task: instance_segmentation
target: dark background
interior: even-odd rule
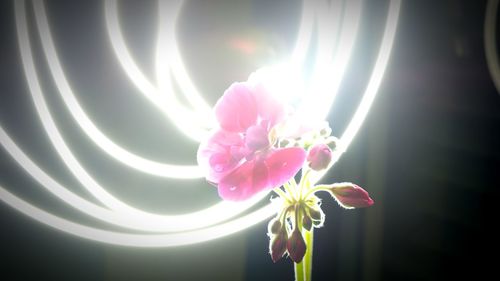
[[[330,174],[336,181],[353,181],[366,188],[377,203],[367,210],[343,210],[325,198],[324,208],[327,218],[325,226],[316,231],[313,280],[447,280],[456,278],[495,279],[498,260],[497,201],[500,182],[500,98],[491,79],[484,55],[483,32],[486,1],[403,1],[393,52],[376,102],[359,134],[346,154]],[[293,268],[289,259],[273,264],[267,253],[266,223],[259,224],[242,233],[199,245],[164,249],[144,250],[105,245],[73,237],[35,222],[0,203],[0,272],[10,280],[211,280],[293,280]],[[20,63],[14,21],[14,9],[12,1],[2,1],[0,5],[0,122],[42,164],[69,185],[75,181],[61,171],[65,169],[53,155],[33,111]],[[113,59],[109,52],[92,56],[84,42],[98,42],[91,47],[109,49],[103,29],[102,4],[98,2],[76,3],[48,1],[49,18],[64,61],[77,53],[83,60],[74,62],[73,79],[82,75],[83,61],[90,65],[100,65],[103,57]],[[349,67],[346,75],[352,78],[342,85],[341,93],[363,89],[377,48],[387,3],[371,1],[365,4],[364,21],[378,23],[372,26],[365,23],[355,54],[356,59]],[[0,157],[1,184],[48,209],[66,217],[79,218],[69,208],[59,207],[57,201],[34,188],[37,184],[24,174],[3,150]],[[83,85],[98,80],[96,88],[124,74],[116,73],[102,65],[103,73],[91,73],[91,67],[77,83]],[[296,4],[286,14],[258,22],[264,30],[274,19],[276,31],[291,30],[286,24],[287,20],[296,16]],[[253,14],[279,14],[284,1],[266,5],[266,1],[254,1]],[[219,75],[227,75],[230,81],[239,78],[227,65],[244,62],[243,73],[253,68],[244,59],[220,62]],[[153,19],[141,21],[154,4],[145,2],[144,9],[128,9],[127,20],[144,24]],[[350,115],[341,114],[349,109],[334,109],[330,119],[337,135]],[[214,94],[224,89],[228,81],[202,81]],[[192,47],[188,52],[207,52],[218,45],[207,40],[203,50]],[[203,76],[211,62],[208,56],[194,76]],[[66,135],[79,145],[78,128]],[[82,22],[78,35],[70,36],[75,21]],[[356,98],[339,98],[347,104],[356,104]],[[100,105],[82,97],[88,108]],[[69,129],[77,126],[69,121],[60,125]],[[53,93],[52,106],[61,104]],[[92,169],[99,170],[108,164],[97,164]],[[141,50],[143,42],[139,40],[134,47]],[[121,181],[116,175],[107,181]],[[125,103],[123,112],[131,110]],[[133,189],[125,191],[136,196]],[[152,134],[169,134],[147,131]]]

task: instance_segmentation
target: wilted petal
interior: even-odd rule
[[[257,113],[258,115],[255,98],[252,93],[252,87],[246,83],[233,83],[225,92],[223,96],[220,98],[215,106],[215,115],[222,129],[232,132],[237,132],[241,133],[247,131],[245,130],[257,122]]]
[[[265,162],[269,171],[269,188],[279,187],[292,178],[301,168],[304,162],[306,157],[306,153],[304,149],[297,147],[293,147],[289,148],[285,148],[277,150],[271,153],[267,158]]]
[[[340,183],[338,184],[333,184],[329,191],[330,191],[332,195],[338,202],[342,206],[346,208],[359,208],[368,207],[374,204],[374,202],[366,191],[357,185],[350,183]]]
[[[226,176],[220,180],[218,187],[219,194],[223,199],[233,201],[240,201],[248,199],[254,195],[265,189],[269,186],[268,181],[268,169],[264,163],[265,162],[255,160],[244,162],[244,163]]]

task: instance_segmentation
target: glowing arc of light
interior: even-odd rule
[[[95,125],[82,108],[74,94],[61,66],[50,31],[43,1],[34,1],[35,13],[36,20],[42,43],[42,47],[51,73],[60,94],[73,119],[93,142],[106,153],[122,163],[143,172],[154,175],[163,177],[183,179],[199,178],[203,178],[203,171],[196,165],[177,165],[157,162],[137,155],[132,153],[118,145],[111,140]]]
[[[484,38],[485,52],[487,64],[493,81],[498,93],[500,94],[500,69],[498,57],[497,53],[496,38],[496,28],[498,9],[499,0],[489,0],[487,4],[486,10],[486,14],[484,26]]]
[[[213,119],[210,113],[204,110],[201,113],[196,111],[191,110],[183,105],[175,98],[172,87],[165,93],[161,94],[155,85],[149,81],[139,68],[133,59],[125,43],[120,27],[117,9],[117,1],[109,0],[105,2],[105,13],[106,25],[111,44],[117,58],[128,77],[144,96],[160,109],[171,121],[171,124],[184,134],[193,140],[200,141],[206,134],[206,128],[213,124]],[[195,94],[185,94],[189,101],[198,104],[201,98],[192,100]],[[171,7],[177,11],[180,9],[180,1],[173,2]],[[179,85],[181,89],[194,88],[194,86]],[[167,68],[170,68],[170,61],[164,62]],[[184,69],[184,66],[177,66],[178,69]],[[179,65],[179,59],[174,61]],[[186,83],[186,80],[180,81]]]
[[[38,80],[32,55],[26,22],[26,15],[24,1],[16,1],[16,21],[18,28],[18,34],[21,51],[21,56],[26,77],[35,106],[37,112],[51,142],[56,151],[71,172],[82,185],[98,200],[111,209],[128,216],[140,218],[151,223],[156,222],[161,225],[170,219],[171,228],[178,231],[185,230],[187,225],[191,228],[195,228],[200,225],[199,220],[203,220],[203,224],[207,225],[219,222],[230,217],[234,214],[242,212],[256,203],[256,201],[252,201],[244,204],[236,204],[224,201],[213,206],[205,210],[194,213],[190,215],[168,216],[149,213],[132,207],[117,199],[107,192],[98,182],[93,179],[79,163],[66,144],[54,122],[43,97],[41,87]],[[176,224],[178,219],[185,219],[187,222]],[[202,214],[211,214],[210,218]],[[70,200],[72,205],[77,203]],[[6,140],[2,139],[2,143]]]
[[[339,153],[332,159],[332,165],[337,162],[340,157],[350,144],[351,143],[364,122],[377,94],[390,57],[391,50],[393,46],[394,40],[396,34],[398,18],[401,4],[399,0],[393,0],[389,6],[388,15],[380,48],[370,79],[362,99],[355,113],[341,137],[340,142]]]
[[[43,187],[62,201],[72,207],[87,215],[111,224],[135,230],[155,232],[176,232],[197,229],[212,225],[237,216],[262,199],[264,194],[260,195],[243,205],[228,202],[225,204],[220,203],[213,207],[202,210],[185,215],[174,215],[176,216],[163,215],[155,219],[149,219],[142,216],[132,216],[129,214],[118,213],[102,207],[88,201],[70,191],[55,180],[44,171],[27,156],[15,143],[2,127],[0,127],[0,142],[5,149],[18,164]],[[238,208],[228,208],[228,205],[239,205]]]
[[[231,221],[225,223],[200,230],[171,234],[131,234],[104,230],[91,227],[80,224],[61,218],[34,206],[14,195],[0,185],[0,199],[8,205],[26,215],[51,227],[82,238],[104,243],[123,246],[140,247],[150,248],[155,247],[169,247],[187,245],[208,241],[230,235],[245,229],[256,224],[271,216],[275,211],[275,206],[268,205],[252,213]]]
[[[259,196],[247,204],[239,206],[241,208],[230,210],[234,212],[225,212],[228,208],[227,204],[221,205],[189,214],[190,215],[163,216],[157,220],[148,220],[143,217],[124,215],[99,206],[84,199],[70,191],[51,177],[29,158],[16,144],[4,130],[1,126],[0,129],[0,142],[5,149],[18,164],[43,187],[62,201],[85,214],[108,223],[123,227],[144,231],[159,232],[174,232],[190,230],[200,228],[229,219],[238,215],[250,207],[257,201],[261,200],[263,196]],[[207,217],[212,219],[206,219]]]
[[[361,14],[362,4],[360,0],[356,1],[350,1],[346,1],[346,11],[343,16],[345,19],[339,32],[339,38],[336,52],[325,67],[321,69],[324,71],[320,74],[319,73],[321,86],[318,90],[318,96],[316,100],[321,102],[315,105],[316,112],[318,112],[320,120],[325,120],[336,97],[343,77],[352,53],[353,47],[358,33]],[[328,78],[326,74],[330,76]]]
[[[340,11],[342,7],[340,1],[333,1],[330,6],[324,6],[320,11],[320,16],[318,16],[318,44],[314,68],[309,88],[309,94],[298,111],[299,116],[304,119],[314,122],[325,120],[333,103],[352,52],[352,47],[355,41],[359,25],[361,5],[361,1],[349,1],[346,5],[342,23],[339,24],[340,18]],[[324,26],[332,26],[335,31],[332,35],[329,29]],[[331,49],[335,47],[337,41],[339,42],[335,55]],[[343,26],[340,30],[337,30],[339,25]],[[339,40],[335,40],[338,35]]]
[[[131,246],[152,247],[158,247],[190,244],[220,237],[236,232],[267,218],[274,213],[274,209],[269,205],[249,215],[227,223],[202,230],[199,232],[191,232],[187,237],[185,233],[179,234],[176,239],[168,240],[174,237],[168,234],[166,239],[164,235],[139,235],[127,234],[105,231],[85,226],[62,219],[36,207],[19,198],[0,187],[0,199],[15,209],[43,223],[60,230],[85,238],[107,243]],[[382,76],[388,60],[396,30],[397,19],[399,14],[400,0],[392,0],[390,6],[379,55],[377,59],[375,67],[364,97],[346,131],[342,136],[341,141],[345,149],[352,140],[359,129],[372,103],[381,81]],[[369,97],[365,96],[369,93]]]
[[[299,66],[303,65],[310,44],[312,33],[313,26],[314,22],[314,6],[316,5],[311,5],[310,2],[316,3],[319,1],[307,1],[303,0],[302,3],[302,10],[300,23],[294,50],[292,52],[291,59],[292,65]]]

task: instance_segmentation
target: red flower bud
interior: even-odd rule
[[[287,244],[287,248],[290,258],[296,263],[300,263],[302,260],[305,254],[306,250],[306,245],[301,233],[298,229],[299,228],[295,228],[288,240]]]
[[[318,205],[317,207],[309,207],[308,210],[310,216],[313,221],[318,221],[322,222],[324,219],[324,215],[321,209],[320,209]]]
[[[306,215],[304,215],[302,222],[303,228],[307,230],[308,231],[310,231],[312,227],[312,221],[310,217]]]
[[[310,168],[317,171],[327,168],[331,161],[332,157],[332,150],[325,144],[317,144],[311,148],[307,157],[307,160],[309,163]]]
[[[278,233],[272,240],[270,244],[270,251],[271,257],[274,263],[276,263],[284,254],[287,249],[287,235],[286,230],[283,229],[283,230]]]
[[[337,184],[333,184],[329,191],[330,191],[332,195],[342,207],[350,209],[351,208],[359,208],[368,207],[374,204],[374,202],[366,191],[360,187],[354,184],[350,183],[341,183]]]

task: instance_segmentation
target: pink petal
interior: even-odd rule
[[[283,120],[285,116],[285,107],[283,103],[277,100],[267,88],[263,84],[257,83],[253,85],[254,90],[253,93],[256,101],[258,114],[261,119],[270,121],[271,126],[275,125]]]
[[[215,114],[221,128],[230,132],[237,132],[241,133],[246,131],[247,128],[253,125],[257,122],[257,109],[255,100],[250,85],[246,83],[233,83],[225,92],[223,96],[220,98],[215,106]]]
[[[202,143],[201,143],[197,153],[197,159],[200,167],[205,170],[206,179],[211,182],[217,183],[222,178],[234,170],[244,156],[233,152],[244,146],[243,139],[239,134],[226,132],[222,130],[215,132],[211,137]]]
[[[269,189],[273,188],[278,187],[282,185],[296,175],[296,174],[301,168],[305,160],[306,156],[305,150],[299,147],[293,147],[289,148],[285,148],[277,150],[273,152],[269,155],[265,161],[269,171]]]
[[[219,194],[224,200],[235,201],[240,201],[248,199],[263,190],[268,186],[268,170],[263,161],[252,160],[254,161],[248,161],[244,163],[229,174],[220,180],[218,187]]]
[[[245,140],[246,145],[249,149],[254,151],[263,149],[268,147],[270,143],[269,142],[269,134],[267,130],[267,129],[260,125],[254,125],[256,126],[252,126],[246,131],[246,135]]]

